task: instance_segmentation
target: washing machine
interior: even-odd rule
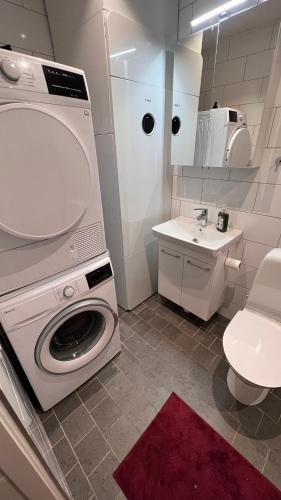
[[[23,371],[32,392],[31,396],[35,395],[43,410],[47,410],[63,399],[90,378],[110,361],[120,350],[120,339],[115,288],[112,267],[108,252],[104,255],[92,260],[85,265],[78,265],[75,270],[63,273],[54,279],[41,282],[3,297],[0,303],[1,342],[12,359],[19,372]]]
[[[22,54],[0,49],[0,149],[1,153],[0,186],[0,296],[55,274],[101,254],[106,251],[99,180],[91,112],[91,104],[85,76],[82,70]]]

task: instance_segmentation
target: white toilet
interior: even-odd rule
[[[230,365],[227,378],[229,390],[236,400],[246,405],[254,405],[263,401],[271,389],[281,387],[281,249],[274,249],[266,255],[258,272],[249,294],[244,310],[237,313],[232,320],[224,333],[223,344],[226,357]]]

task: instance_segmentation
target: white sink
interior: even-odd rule
[[[152,229],[154,236],[161,240],[166,240],[183,245],[191,249],[196,249],[214,255],[221,251],[228,249],[242,237],[242,231],[232,228],[230,228],[224,233],[217,231],[216,226],[210,223],[205,227],[201,227],[199,222],[191,218],[181,216],[153,227]]]

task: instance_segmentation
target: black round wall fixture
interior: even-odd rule
[[[181,126],[181,121],[179,117],[178,116],[174,116],[172,119],[172,133],[173,135],[177,135],[179,133]]]
[[[151,113],[147,113],[143,116],[142,123],[142,127],[145,134],[148,135],[152,134],[155,124],[155,120],[152,114]]]

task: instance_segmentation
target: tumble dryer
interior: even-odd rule
[[[65,271],[55,278],[38,283],[7,295],[0,300],[0,338],[12,360],[16,357],[28,380],[43,410],[47,410],[72,392],[108,363],[120,350],[120,341],[115,288],[111,263],[108,252],[86,264],[79,265],[73,271]]]
[[[84,71],[41,59],[0,49],[0,256],[0,296],[102,254],[105,250],[105,242],[99,180],[91,113],[91,104]]]

